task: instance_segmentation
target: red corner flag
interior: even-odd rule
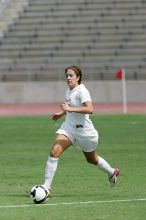
[[[122,84],[122,89],[123,103],[123,112],[124,114],[127,113],[127,101],[126,86],[125,71],[124,69],[120,69],[116,72],[115,79],[120,80],[121,80]]]
[[[122,69],[120,69],[116,72],[115,79],[119,80],[122,79],[123,75],[123,73]]]

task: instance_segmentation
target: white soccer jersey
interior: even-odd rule
[[[66,101],[71,107],[79,107],[83,106],[83,103],[89,101],[91,101],[91,98],[89,93],[85,86],[82,83],[75,88],[72,90],[71,91],[68,87],[65,93]],[[71,125],[84,125],[84,127],[93,125],[89,118],[89,114],[77,113],[71,112],[67,112],[66,118],[66,122],[70,124]]]
[[[67,112],[65,122],[63,122],[60,128],[56,133],[58,134],[62,134],[66,136],[70,139],[72,143],[78,146],[82,151],[86,152],[90,152],[96,149],[96,148],[98,141],[98,133],[94,127],[91,120],[89,118],[89,114],[77,113],[71,112]],[[75,88],[73,90],[67,89],[65,95],[66,96],[66,100],[70,106],[75,107],[79,107],[83,105],[83,103],[87,102],[92,100],[88,91],[82,83]]]

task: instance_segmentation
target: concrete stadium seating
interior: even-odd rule
[[[11,23],[8,23],[0,39],[0,80],[5,81],[38,80],[42,81],[49,80],[60,80],[64,79],[64,67],[71,65],[79,65],[85,73],[85,79],[93,80],[97,79],[104,80],[114,79],[114,75],[119,68],[125,68],[127,79],[146,79],[146,12],[146,0],[57,0],[27,0],[27,4],[23,4],[23,10],[16,10],[17,16],[11,19]]]

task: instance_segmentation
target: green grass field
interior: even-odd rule
[[[52,197],[43,205],[34,205],[27,193],[33,185],[43,183],[44,179],[44,170],[49,151],[53,141],[55,132],[61,121],[56,125],[48,116],[34,117],[1,117],[0,120],[0,210],[0,220],[36,220],[40,219],[47,220],[107,220],[111,219],[120,220],[142,220],[146,219],[146,115],[111,115],[107,116],[99,115],[97,116],[91,116],[95,126],[99,132],[100,138],[97,150],[99,154],[103,157],[113,166],[119,167],[121,172],[118,183],[115,188],[110,188],[106,175],[95,167],[86,163],[85,159],[80,151],[76,147],[72,147],[65,152],[60,159],[57,171],[53,182]]]

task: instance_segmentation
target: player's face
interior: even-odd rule
[[[68,69],[66,73],[66,75],[67,83],[70,89],[74,89],[77,85],[78,86],[79,77],[78,77],[74,71],[75,70],[69,69]]]

